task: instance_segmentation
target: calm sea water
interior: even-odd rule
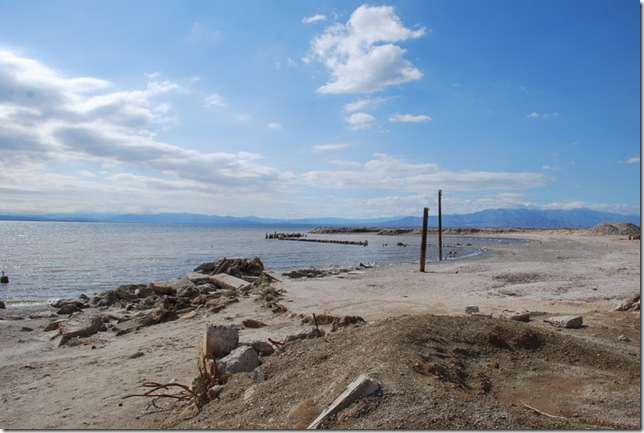
[[[264,234],[274,232],[307,233],[315,227],[307,226],[131,223],[44,222],[0,221],[0,269],[11,278],[9,283],[0,285],[0,300],[16,303],[31,302],[46,302],[60,298],[73,298],[82,293],[89,294],[115,288],[122,284],[146,283],[180,277],[190,272],[201,263],[215,261],[225,257],[260,257],[267,269],[279,272],[305,267],[329,268],[357,266],[361,263],[379,265],[418,262],[420,239],[419,235],[381,236],[373,234],[317,235],[307,234],[309,238],[335,239],[369,241],[367,246],[345,245],[324,243],[266,240]],[[512,240],[472,237],[458,237],[444,236],[442,243],[455,246],[443,248],[444,257],[450,251],[457,251],[458,258],[478,254],[484,245]],[[438,260],[437,238],[429,236],[428,241],[427,262]],[[398,242],[406,243],[407,247],[397,246]]]

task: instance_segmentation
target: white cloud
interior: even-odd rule
[[[386,190],[391,190],[404,192],[421,193],[431,190],[443,189],[455,191],[473,191],[494,190],[507,191],[536,188],[545,185],[550,178],[541,173],[531,172],[496,172],[474,171],[453,171],[442,169],[434,163],[412,163],[380,153],[376,153],[373,158],[360,166],[349,170],[318,170],[308,172],[302,175],[303,181],[320,188]]]
[[[401,122],[418,123],[430,121],[433,119],[430,116],[426,115],[399,114],[398,114],[393,115],[389,117],[389,122]]]
[[[374,108],[379,106],[391,98],[380,97],[368,98],[361,99],[355,102],[346,104],[342,109],[347,112],[351,112],[355,111],[362,110],[369,107]]]
[[[203,44],[211,44],[217,42],[220,38],[220,32],[218,31],[209,29],[205,27],[199,22],[195,22],[192,26],[187,36],[187,42],[192,45]]]
[[[304,17],[302,20],[303,23],[311,23],[319,21],[323,21],[326,20],[326,16],[321,14],[317,14],[309,17]]]
[[[633,157],[626,160],[620,161],[619,162],[619,163],[630,164],[639,164],[640,162],[640,158],[638,155],[637,157]]]
[[[365,4],[355,10],[346,24],[336,24],[327,28],[324,33],[312,40],[310,52],[305,61],[317,60],[324,64],[331,74],[330,82],[316,90],[321,93],[373,93],[391,85],[400,84],[421,78],[423,73],[403,57],[406,51],[395,44],[424,35],[424,27],[414,31],[407,28],[403,25],[391,6],[370,6]]]
[[[533,112],[525,116],[525,118],[530,119],[543,119],[545,120],[550,118],[551,117],[555,117],[559,115],[559,113],[558,112],[548,113],[543,113]]]
[[[154,196],[161,203],[164,189],[171,185],[189,192],[198,190],[221,194],[233,189],[238,193],[267,194],[277,182],[284,182],[293,176],[260,163],[261,155],[241,151],[234,153],[221,152],[203,153],[158,140],[155,128],[166,126],[172,106],[165,98],[180,90],[180,86],[169,81],[151,81],[145,88],[110,92],[111,82],[91,77],[68,78],[36,61],[5,51],[0,51],[0,94],[8,96],[0,100],[0,150],[4,156],[0,159],[0,206],[12,202],[15,210],[28,205],[28,201],[42,205],[56,199],[63,201],[55,206],[78,206],[80,202],[97,204],[108,192],[115,201],[129,197],[130,202],[137,201],[137,194]],[[145,173],[147,190],[142,188],[141,183],[126,185],[127,179],[140,179],[141,173]],[[209,103],[223,103],[219,97],[210,94]],[[28,198],[37,192],[40,198],[36,201]],[[117,184],[114,175],[117,171],[121,174]]]
[[[313,151],[316,152],[321,152],[337,150],[343,149],[348,147],[348,145],[346,144],[324,144],[322,145],[316,145],[313,147]]]
[[[225,102],[224,98],[220,95],[216,93],[214,93],[207,95],[204,99],[204,106],[207,107],[226,107],[227,105]]]
[[[351,130],[357,130],[370,128],[374,125],[375,117],[367,113],[355,113],[345,117],[345,121],[348,123]]]
[[[276,130],[281,130],[282,128],[282,124],[276,122],[272,122],[267,125],[267,126],[269,129]]]

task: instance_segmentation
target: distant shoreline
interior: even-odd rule
[[[451,228],[443,228],[442,233],[448,235],[494,234],[516,233],[535,234],[591,234],[591,229],[565,228],[457,228],[453,227]],[[329,227],[317,227],[310,232],[313,234],[334,234],[369,233],[373,233],[385,236],[390,235],[413,234],[421,234],[422,228],[394,228],[372,227]],[[429,235],[434,235],[438,233],[438,228],[432,227],[427,230]]]

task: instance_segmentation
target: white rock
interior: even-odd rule
[[[364,375],[361,375],[346,387],[343,393],[338,396],[334,402],[323,411],[306,429],[315,429],[328,417],[339,412],[349,406],[357,400],[363,397],[368,396],[376,392],[381,386],[379,382]]]
[[[242,290],[246,289],[251,285],[246,281],[224,273],[220,273],[211,277],[211,281],[215,284],[223,288],[230,289],[238,290]]]
[[[501,316],[502,319],[509,320],[524,322],[530,322],[530,315],[529,311],[523,309],[516,311],[504,310]]]
[[[571,315],[567,316],[560,316],[548,318],[543,322],[547,322],[556,327],[565,328],[579,328],[583,325],[583,320],[582,316],[574,316]]]
[[[224,374],[231,374],[243,372],[251,372],[259,366],[259,360],[257,352],[250,346],[243,345],[236,348],[228,355],[217,362],[217,365],[220,371]]]

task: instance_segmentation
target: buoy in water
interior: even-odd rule
[[[0,277],[0,283],[7,284],[5,283],[9,283],[9,277],[5,275],[4,271],[2,271],[2,275]]]

